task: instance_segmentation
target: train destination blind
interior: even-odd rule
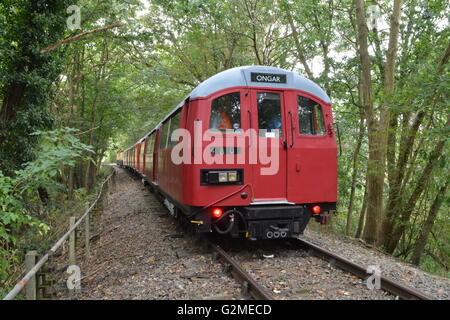
[[[256,73],[252,72],[251,75],[251,81],[254,82],[274,83],[286,83],[286,74],[272,74],[260,73]]]

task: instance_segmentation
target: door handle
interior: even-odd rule
[[[337,134],[339,145],[339,153],[338,157],[340,157],[342,154],[341,140],[340,135],[339,126],[337,122],[333,124],[333,128],[335,126],[337,130]],[[331,124],[330,125],[331,127]]]
[[[287,141],[285,140],[283,140],[283,147],[285,151],[287,148]]]
[[[290,117],[291,135],[291,143],[290,147],[292,148],[294,145],[294,129],[293,125],[292,112],[288,111],[290,112],[288,112]]]
[[[250,110],[247,110],[249,117],[249,129],[252,129],[252,115]],[[250,130],[249,143],[249,148],[252,144],[252,130]]]

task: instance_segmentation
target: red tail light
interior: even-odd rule
[[[322,211],[321,210],[320,206],[316,205],[312,207],[312,210],[313,214],[318,214]]]
[[[221,217],[221,216],[223,212],[221,208],[215,208],[214,210],[213,208],[212,214],[214,218],[218,218]]]

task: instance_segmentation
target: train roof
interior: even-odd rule
[[[124,151],[127,152],[139,143],[146,139],[159,125],[165,121],[175,112],[183,106],[186,99],[192,99],[206,97],[213,93],[224,89],[236,87],[263,87],[283,89],[297,89],[311,94],[319,98],[326,103],[331,103],[331,100],[327,94],[322,88],[312,81],[294,72],[275,67],[267,66],[240,66],[223,71],[209,78],[201,83],[167,115],[158,124],[155,128],[154,128],[142,138],[138,140],[135,144]]]
[[[284,88],[298,89],[316,96],[325,102],[330,103],[331,101],[325,91],[314,82],[294,72],[279,68],[267,66],[242,66],[223,71],[209,78],[197,86],[189,95],[190,99],[202,97],[206,97],[213,93],[223,89],[242,86],[255,87]]]
[[[227,88],[240,87],[260,87],[297,89],[311,94],[319,98],[326,103],[331,103],[331,100],[322,88],[312,81],[294,72],[279,68],[267,66],[240,66],[223,71],[209,78],[201,83],[195,88],[173,110],[150,132],[147,135],[151,134],[159,125],[164,122],[175,112],[184,105],[186,99],[192,99],[206,97],[213,93]],[[258,79],[258,76],[269,76],[268,80],[274,80],[274,77],[279,77],[280,83],[262,81]]]
[[[155,129],[152,130],[152,131],[143,137],[141,138],[134,144],[128,148],[122,151],[122,152],[126,152],[128,151],[146,139],[147,136],[152,133]]]

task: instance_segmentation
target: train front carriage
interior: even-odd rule
[[[302,233],[312,216],[324,224],[328,211],[336,209],[337,193],[337,164],[336,143],[330,99],[324,91],[313,82],[295,73],[278,68],[259,66],[249,66],[229,69],[214,76],[199,85],[153,131],[153,144],[151,162],[146,164],[146,168],[151,168],[152,174],[148,182],[161,196],[171,212],[186,219],[200,232],[215,232],[251,239],[268,239],[292,237]]]
[[[120,150],[117,153],[116,161],[116,165],[121,166],[123,166],[124,162],[124,151]]]

